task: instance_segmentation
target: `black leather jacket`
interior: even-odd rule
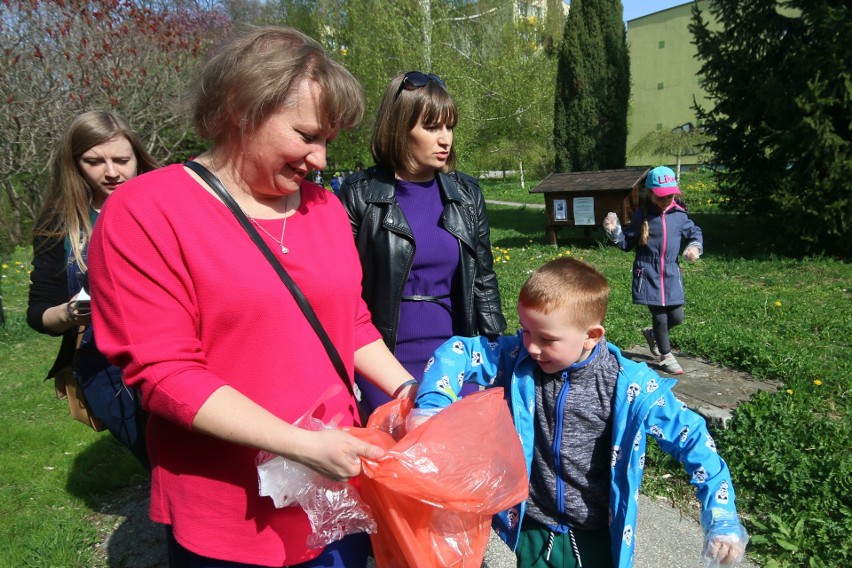
[[[394,174],[374,166],[365,171],[350,175],[341,186],[340,197],[349,215],[363,270],[362,295],[371,311],[373,321],[391,351],[395,349],[402,296],[414,258],[415,244],[409,225],[395,198]],[[499,335],[506,329],[493,262],[490,241],[490,232],[484,197],[475,179],[462,173],[454,172],[449,174],[438,173],[438,183],[445,206],[441,218],[442,226],[458,239],[460,252],[460,289],[453,289],[455,305],[462,306],[465,314],[455,314],[461,328],[456,330],[458,335]]]

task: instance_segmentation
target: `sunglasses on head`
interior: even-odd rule
[[[446,90],[446,86],[444,83],[437,75],[430,73],[426,74],[419,71],[410,71],[405,73],[403,79],[395,96],[395,100],[403,90],[412,91],[423,87],[427,85],[429,81],[433,81]]]

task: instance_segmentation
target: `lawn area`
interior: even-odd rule
[[[772,241],[773,231],[759,221],[725,214],[703,213],[698,207],[691,217],[705,230],[706,254],[695,264],[684,266],[687,295],[686,322],[671,333],[675,349],[784,384],[778,394],[760,394],[738,409],[727,430],[714,432],[716,442],[733,471],[739,504],[753,538],[750,551],[772,566],[852,566],[852,457],[848,443],[852,436],[852,294],[852,266],[832,258],[800,258],[784,252],[790,244]],[[58,339],[41,336],[28,329],[24,320],[30,251],[22,248],[1,261],[0,275],[7,325],[0,332],[0,428],[7,433],[0,440],[0,550],[9,566],[100,566],[94,545],[104,536],[90,520],[115,493],[143,482],[146,476],[130,455],[106,433],[95,434],[70,419],[65,402],[54,399],[51,386],[42,381],[59,346]],[[532,270],[556,256],[570,255],[592,263],[608,275],[613,289],[606,325],[609,341],[626,348],[643,340],[638,330],[648,323],[647,309],[630,303],[630,271],[632,256],[606,244],[599,229],[587,240],[581,230],[561,230],[558,248],[545,244],[544,211],[534,208],[516,208],[489,205],[496,267],[511,332],[517,326],[516,299],[521,285]],[[652,455],[647,490],[685,497],[692,490],[680,480],[686,476],[661,456]],[[519,201],[495,196],[521,194],[521,189],[486,190],[487,199]]]

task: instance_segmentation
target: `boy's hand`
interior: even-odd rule
[[[721,566],[728,566],[740,563],[744,557],[745,551],[745,544],[737,536],[732,536],[720,535],[708,541],[704,553],[705,564],[707,568],[715,568]]]
[[[413,408],[410,412],[406,420],[406,431],[410,432],[427,421],[441,410],[440,408]]]

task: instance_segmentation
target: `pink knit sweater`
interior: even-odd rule
[[[299,563],[313,558],[320,551],[307,549],[305,540],[311,529],[304,512],[297,508],[274,509],[271,499],[259,497],[255,459],[257,451],[192,432],[191,425],[198,410],[214,391],[226,383],[290,423],[315,406],[329,387],[340,387],[315,413],[327,419],[343,412],[343,426],[354,423],[352,402],[317,337],[282,282],[224,204],[195,182],[180,164],[134,178],[118,189],[110,198],[99,219],[89,249],[90,276],[99,349],[123,369],[126,382],[141,389],[144,407],[152,413],[146,435],[152,462],[151,519],[171,525],[180,544],[196,553],[226,560],[273,566]],[[380,337],[360,296],[361,270],[348,219],[336,196],[317,186],[304,182],[299,212],[288,219],[284,241],[290,253],[278,256],[309,300],[352,374],[354,351]],[[281,221],[269,220],[264,227],[277,238],[281,231]],[[268,239],[275,252],[280,248]]]

